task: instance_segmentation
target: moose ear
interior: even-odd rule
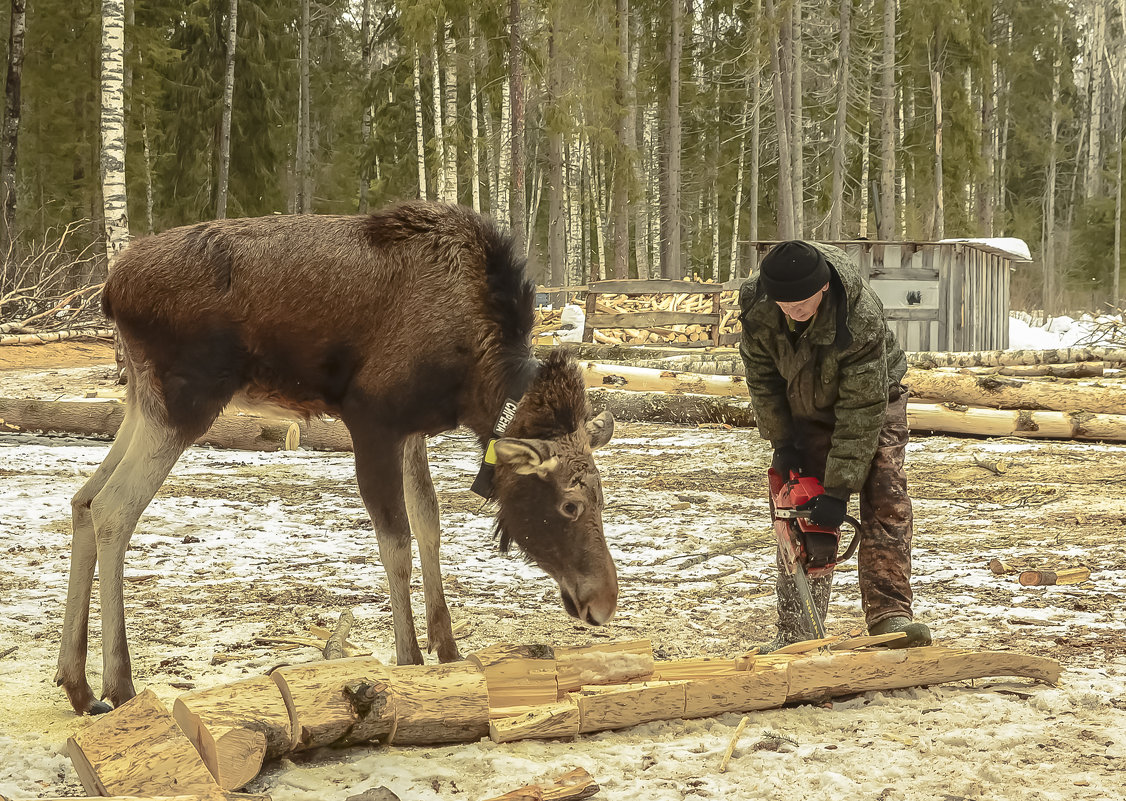
[[[529,439],[501,438],[494,443],[494,449],[498,462],[506,465],[521,475],[537,475],[542,478],[547,478],[550,473],[558,467],[558,458],[549,455],[548,444],[541,440]]]
[[[607,443],[611,439],[614,428],[614,420],[612,414],[608,410],[603,412],[591,420],[587,422],[586,427],[587,432],[590,437],[590,446],[592,450],[598,449]]]

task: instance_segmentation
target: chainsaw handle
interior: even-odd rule
[[[847,514],[843,520],[854,528],[854,535],[851,541],[842,555],[838,557],[838,562],[845,561],[851,557],[856,551],[861,539],[861,529],[860,522],[855,518]]]

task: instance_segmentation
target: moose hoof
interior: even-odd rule
[[[101,700],[92,700],[85,711],[85,714],[93,716],[103,714],[111,711],[113,707]]]

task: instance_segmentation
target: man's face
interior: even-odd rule
[[[826,291],[830,285],[826,283],[816,294],[802,301],[790,302],[775,301],[781,310],[789,317],[797,322],[805,322],[814,316]]]

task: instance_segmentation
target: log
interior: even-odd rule
[[[396,716],[395,725],[388,742],[395,745],[419,745],[475,741],[489,734],[489,699],[484,675],[474,666],[463,663],[451,663],[442,665],[400,666],[389,673]]]
[[[39,801],[271,801],[270,796],[266,795],[222,792],[217,790],[211,793],[167,796],[138,796],[132,795],[128,796],[96,797],[66,797],[39,799]],[[4,796],[0,796],[0,801],[8,801]]]
[[[1126,363],[1126,349],[1090,347],[1040,350],[987,351],[977,352],[908,352],[907,357],[910,366],[994,366],[1060,364],[1101,361],[1118,365]]]
[[[970,434],[981,436],[1019,436],[1037,438],[1119,441],[1126,441],[1126,415],[1093,414],[1050,411],[1005,410],[968,407],[951,408],[942,404],[909,402],[907,409],[909,426],[912,430]]]
[[[546,704],[557,701],[559,694],[556,665],[553,650],[547,646],[522,646],[499,644],[471,653],[466,660],[478,668],[485,677],[490,709]]]
[[[1090,576],[1090,571],[1087,567],[1065,568],[1057,571],[1041,570],[1027,570],[1020,573],[1019,578],[1019,584],[1026,586],[1047,586],[1079,583],[1087,580]]]
[[[102,338],[111,338],[115,335],[113,329],[95,328],[83,328],[63,331],[0,336],[0,346],[7,345],[31,345],[48,343],[83,337]]]
[[[723,377],[686,372],[669,369],[659,370],[626,365],[591,362],[583,362],[581,365],[587,387],[597,388],[604,387],[622,390],[704,394],[705,395],[747,397],[748,392],[745,379],[741,376],[727,376]]]
[[[235,790],[244,786],[256,776],[266,761],[288,752],[292,745],[292,731],[289,711],[277,683],[268,676],[261,676],[181,695],[173,704],[173,717],[194,745],[217,783],[223,790]]]
[[[1054,684],[1058,681],[1062,668],[1055,660],[1009,652],[974,651],[932,646],[904,649],[892,649],[792,656],[771,654],[755,657],[754,666],[788,661],[789,688],[786,703],[813,701],[876,690],[884,691],[999,675],[1027,677]]]
[[[280,417],[276,419],[252,415],[224,413],[196,443],[215,447],[247,450],[276,451],[285,449],[287,438],[293,439],[290,428],[295,421],[300,428],[300,443],[309,450],[351,451],[351,438],[341,421],[316,418],[298,421]],[[124,415],[124,403],[110,398],[85,401],[47,401],[0,398],[0,419],[22,430],[73,434],[83,436],[114,436]]]
[[[919,364],[912,367],[911,371],[930,369],[942,372],[950,371],[972,375],[994,375],[1024,377],[1086,378],[1103,376],[1106,368],[1103,362],[1081,362],[1069,364],[1017,365],[985,367],[927,367]]]
[[[685,690],[684,718],[708,717],[729,712],[747,712],[782,707],[788,696],[790,679],[786,665],[770,664],[760,665],[746,671],[736,671],[732,661],[732,674],[688,681]]]
[[[924,370],[910,372],[905,381],[909,387],[912,399],[929,399],[943,402],[1003,409],[1037,409],[1058,411],[1126,415],[1126,383],[1106,381],[1098,384],[1078,384],[1062,381],[1035,380],[998,376],[980,376]]]
[[[489,731],[490,739],[497,743],[502,743],[525,739],[574,739],[580,732],[580,712],[577,702],[569,696],[566,700],[539,705],[517,715],[490,720]]]
[[[662,393],[598,389],[589,389],[587,395],[596,414],[608,409],[619,421],[672,423],[681,425],[720,424],[742,427],[754,427],[754,417],[750,398],[727,398],[702,395],[673,395]]]
[[[221,791],[200,755],[166,708],[150,689],[146,689],[119,707],[94,719],[67,740],[67,751],[86,792],[94,796],[128,796],[213,795]]]
[[[580,733],[585,733],[624,728],[643,723],[684,717],[687,681],[647,682],[599,687],[585,687],[572,695],[578,704],[580,715]]]
[[[565,693],[590,685],[618,684],[651,676],[655,667],[651,642],[647,640],[638,640],[581,647],[559,647],[554,649],[559,693]]]
[[[549,784],[535,784],[526,786],[487,800],[488,801],[578,801],[599,793],[600,787],[586,770],[578,768],[559,777]]]
[[[364,742],[387,743],[395,727],[396,707],[391,692],[390,669],[369,656],[283,667],[274,671],[271,677],[280,689],[290,715],[294,750],[305,750],[322,746],[341,746]]]

